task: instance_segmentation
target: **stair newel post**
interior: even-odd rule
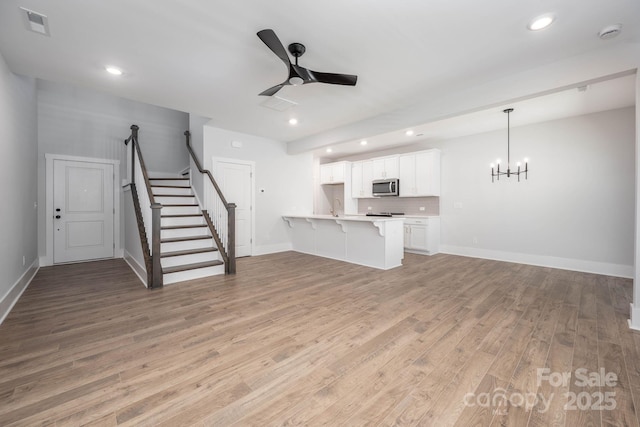
[[[138,133],[139,127],[135,124],[130,127],[131,131],[131,143],[132,141],[131,148],[131,182],[135,184],[135,144],[137,144],[138,138]]]
[[[153,275],[152,283],[150,287],[154,288],[163,287],[163,277],[161,263],[161,213],[162,205],[158,203],[154,203],[151,205],[152,213],[152,277]]]
[[[235,215],[236,203],[228,203],[228,246],[227,250],[228,258],[228,262],[226,265],[227,274],[235,274],[236,272],[235,240]]]

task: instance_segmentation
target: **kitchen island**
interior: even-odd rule
[[[287,222],[292,232],[292,243],[294,251],[310,254],[367,266],[385,270],[401,266],[404,253],[403,248],[404,231],[403,226],[404,220],[400,218],[387,217],[345,216],[334,217],[329,215],[284,215],[283,219]]]

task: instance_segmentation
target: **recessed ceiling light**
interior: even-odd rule
[[[119,69],[119,68],[112,66],[107,66],[105,68],[107,72],[114,75],[118,75],[118,76],[123,74],[122,70]]]
[[[412,136],[414,133],[414,131],[412,130],[407,130],[405,133],[406,136]]]
[[[332,148],[327,148],[326,151],[327,153],[331,153],[333,151]]]
[[[298,124],[298,120],[296,118],[293,118],[289,119],[289,124],[292,125],[296,125]]]
[[[365,146],[363,145],[367,145],[368,142],[366,140],[362,140],[361,142],[360,140],[360,145]]]
[[[554,22],[555,17],[551,14],[547,14],[538,17],[532,20],[528,25],[528,29],[532,31],[537,31],[546,28]]]

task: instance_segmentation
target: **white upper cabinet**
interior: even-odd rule
[[[436,149],[410,153],[400,155],[399,161],[400,173],[400,197],[409,197],[440,196],[440,151]]]
[[[352,175],[352,198],[372,198],[372,168],[373,166],[372,161],[359,161],[352,163],[351,173]]]
[[[399,178],[399,156],[396,155],[392,156],[384,157],[372,159],[372,180],[394,178]]]
[[[320,184],[337,184],[345,182],[345,175],[348,162],[342,162],[329,163],[320,165]]]

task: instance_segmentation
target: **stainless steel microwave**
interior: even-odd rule
[[[385,196],[399,196],[399,179],[384,179],[382,180],[374,180],[372,183],[372,195],[376,197]]]

